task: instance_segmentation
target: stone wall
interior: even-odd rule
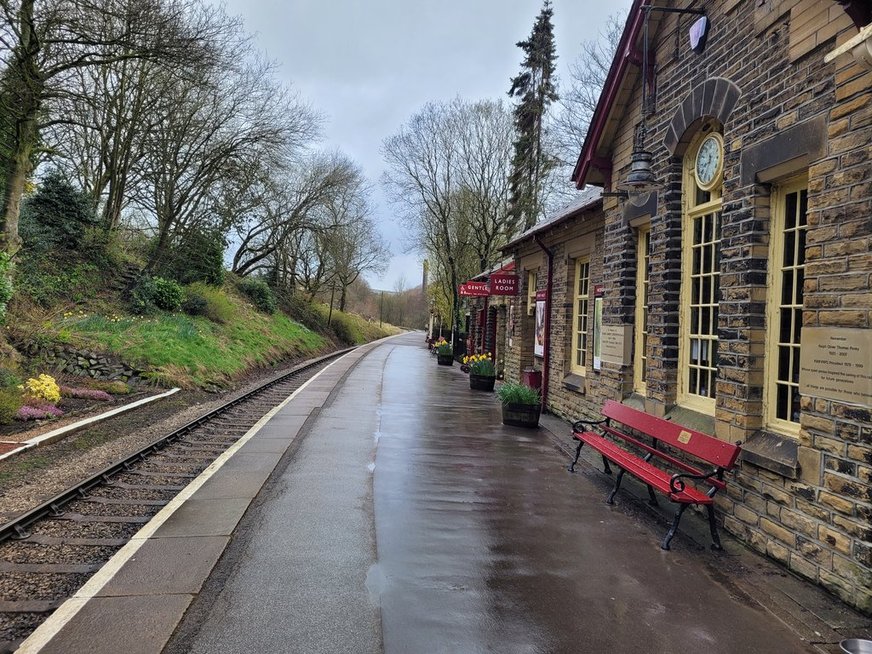
[[[46,346],[34,343],[30,343],[21,348],[31,357],[37,359],[53,370],[77,376],[109,381],[119,380],[135,385],[141,381],[143,371],[124,363],[113,357],[87,350],[80,350],[68,345],[54,345]]]
[[[704,54],[698,55],[676,42],[676,33],[687,33],[688,17],[663,16],[654,38],[657,66],[656,101],[647,122],[646,148],[654,154],[654,174],[662,184],[651,220],[650,309],[646,409],[730,440],[743,440],[746,453],[734,481],[717,501],[727,529],[747,543],[865,611],[872,611],[872,414],[868,408],[813,396],[802,397],[799,435],[773,433],[766,424],[767,360],[776,350],[766,337],[772,188],[783,180],[803,174],[809,178],[802,323],[804,327],[871,329],[872,318],[872,71],[861,69],[848,54],[826,64],[823,55],[857,32],[837,3],[763,0],[756,2],[703,3],[713,27]],[[717,398],[714,414],[677,413],[682,239],[682,161],[691,139],[706,124],[723,132],[725,147],[720,273]],[[604,259],[607,321],[633,322],[635,243],[627,226],[625,203],[610,198],[606,204]],[[626,96],[617,133],[610,135],[613,181],[627,178],[633,135],[641,119],[639,82]],[[616,371],[612,393],[624,397],[632,370]]]

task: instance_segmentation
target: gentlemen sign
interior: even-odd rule
[[[460,285],[459,292],[459,296],[470,297],[488,297],[490,294],[487,282],[477,282],[471,281]]]
[[[517,275],[499,273],[495,273],[490,276],[489,286],[490,294],[498,296],[512,296],[517,295],[519,283]]]

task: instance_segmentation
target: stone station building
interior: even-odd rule
[[[635,0],[572,178],[577,186],[603,188],[530,230],[506,248],[515,260],[521,288],[508,309],[506,377],[517,380],[530,365],[542,370],[545,408],[568,419],[597,415],[604,399],[615,399],[744,446],[740,469],[716,503],[725,528],[743,541],[868,613],[872,608],[872,200],[872,2],[820,0],[730,0],[690,2]],[[546,299],[548,333],[542,358],[534,355],[536,290]]]

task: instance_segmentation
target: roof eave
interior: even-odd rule
[[[518,246],[526,241],[532,241],[538,236],[582,214],[602,207],[603,201],[602,197],[597,197],[590,202],[579,207],[565,216],[559,219],[546,224],[537,229],[528,232],[511,241],[501,248],[502,253],[516,250]]]
[[[620,90],[628,68],[637,57],[634,53],[635,44],[644,22],[644,14],[641,10],[642,6],[650,5],[652,0],[634,0],[623,32],[596,107],[580,154],[571,178],[579,190],[586,184],[604,185],[610,181],[610,166],[597,160],[596,153],[609,119],[616,98]]]

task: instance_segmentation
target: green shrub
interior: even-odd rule
[[[281,309],[299,323],[314,331],[319,332],[325,331],[327,327],[326,316],[313,302],[308,300],[301,295],[288,292],[278,294],[278,302]]]
[[[203,316],[216,323],[223,324],[231,322],[235,315],[235,310],[231,302],[222,289],[211,286],[201,282],[197,282],[187,286],[184,290],[185,298],[182,307],[184,311],[190,315],[196,315]]]
[[[190,284],[196,282],[202,282],[214,286],[220,286],[224,279],[224,253],[226,242],[223,234],[200,229],[195,229],[185,235],[183,239],[169,248],[162,258],[161,274],[176,280],[181,284]]]
[[[185,289],[184,298],[182,304],[182,310],[187,314],[193,316],[205,316],[208,309],[208,302],[206,298],[196,292],[189,289]]]
[[[36,193],[22,203],[19,225],[21,236],[28,249],[47,251],[56,249],[77,250],[80,246],[87,228],[97,225],[96,211],[89,197],[72,186],[57,170],[48,173],[42,180]]]
[[[353,321],[344,314],[334,311],[332,316],[331,327],[339,340],[344,343],[350,345],[354,345],[364,343],[365,339],[362,333],[357,329]]]
[[[93,263],[79,260],[72,252],[64,255],[41,253],[26,253],[15,269],[15,286],[20,293],[29,297],[36,303],[48,309],[61,302],[80,302],[94,297],[102,285],[104,276],[99,267]]]
[[[499,387],[496,394],[502,404],[517,404],[534,405],[539,404],[541,400],[539,391],[526,385],[513,382],[506,382]]]
[[[104,270],[121,266],[127,258],[124,252],[122,243],[117,232],[107,232],[102,226],[93,226],[85,229],[83,233],[80,252],[89,260]]]
[[[255,307],[261,311],[271,314],[275,312],[277,308],[276,298],[273,292],[267,284],[262,280],[250,278],[245,278],[239,283],[239,288],[242,293],[251,300]]]
[[[181,306],[183,295],[182,287],[176,282],[155,276],[151,277],[147,276],[142,278],[133,293],[133,311],[142,314],[149,313],[156,309],[167,311],[177,311]]]
[[[0,367],[0,388],[5,388],[18,386],[22,383],[22,379],[12,371],[6,368]]]
[[[13,422],[18,411],[23,404],[21,392],[14,388],[0,389],[0,424],[9,424]]]

